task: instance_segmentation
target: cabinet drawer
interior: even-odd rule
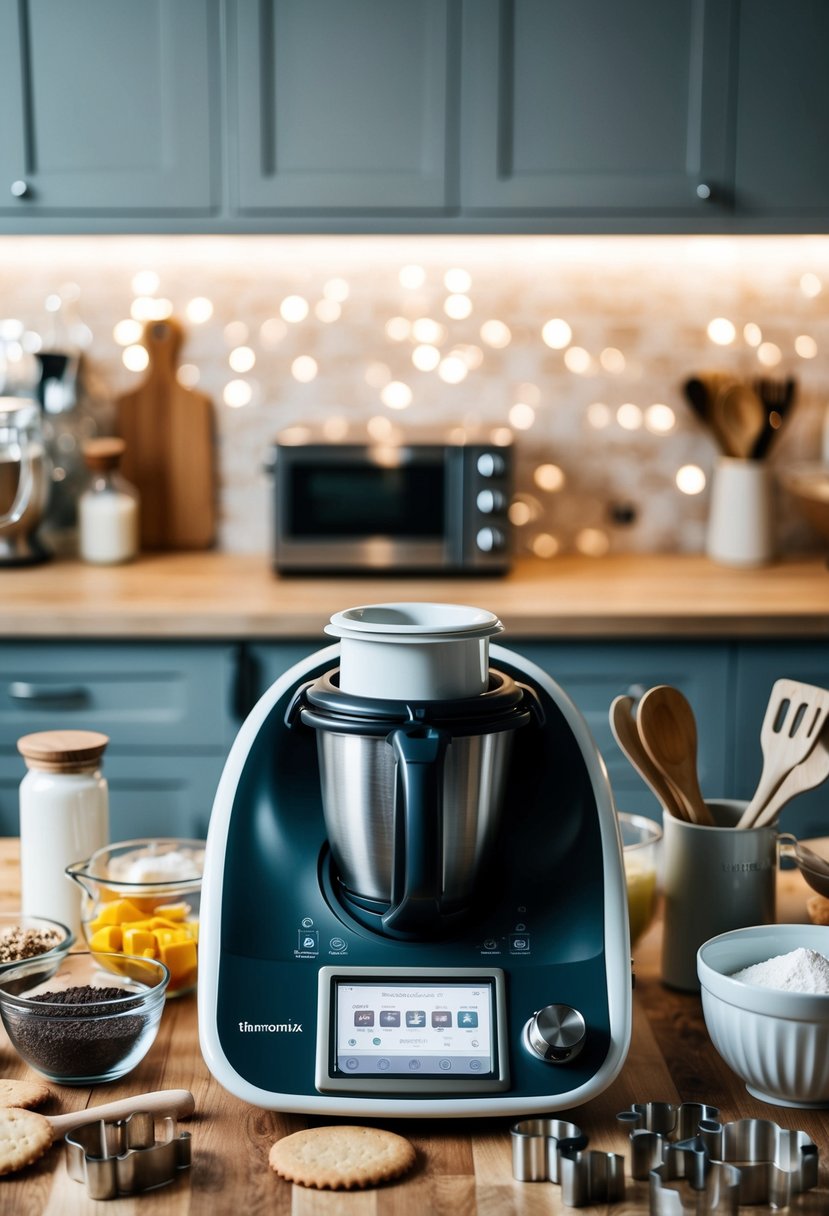
[[[562,644],[523,642],[511,647],[536,663],[559,683],[583,715],[606,764],[618,808],[660,818],[660,806],[618,747],[609,726],[608,710],[613,699],[622,693],[637,696],[655,684],[671,684],[683,691],[694,710],[699,734],[698,765],[702,794],[707,797],[728,796],[726,761],[729,687],[731,659],[727,644],[664,643]]]
[[[235,730],[231,702],[235,648],[228,645],[109,644],[46,644],[0,645],[0,750],[13,749],[19,736],[36,731],[61,728],[101,730],[111,738],[110,750],[151,746],[158,749],[225,747]]]

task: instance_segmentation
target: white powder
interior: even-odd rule
[[[829,994],[829,960],[823,954],[808,948],[797,948],[791,952],[745,968],[732,974],[732,978],[759,986],[781,990],[818,994]]]

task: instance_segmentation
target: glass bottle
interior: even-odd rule
[[[20,785],[20,831],[21,911],[26,915],[46,917],[64,924],[80,937],[80,889],[65,873],[66,866],[86,858],[109,842],[108,785],[100,770],[101,758],[109,741],[106,735],[91,731],[57,730],[26,735],[18,740],[17,747],[29,770]]]
[[[91,474],[91,482],[79,499],[79,550],[82,560],[96,564],[118,564],[132,560],[137,555],[139,544],[139,498],[137,490],[120,474],[118,467],[125,448],[124,441],[118,438],[88,439],[83,446],[84,459]]]

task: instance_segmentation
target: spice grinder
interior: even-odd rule
[[[231,1093],[264,1108],[337,1116],[422,1118],[528,1114],[572,1107],[602,1091],[617,1076],[629,1046],[631,1009],[629,937],[621,843],[606,771],[582,716],[550,675],[516,653],[490,642],[503,627],[492,614],[458,605],[383,604],[334,613],[329,631],[340,640],[291,667],[261,698],[236,737],[216,793],[207,842],[201,906],[199,1008],[200,1043],[208,1067]]]

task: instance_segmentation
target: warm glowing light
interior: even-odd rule
[[[673,429],[676,423],[676,417],[674,411],[668,405],[661,403],[654,403],[645,409],[644,420],[646,428],[653,433],[662,434],[669,432]]]
[[[559,466],[552,464],[541,464],[534,470],[533,479],[537,487],[548,492],[556,492],[562,489],[565,483],[565,474]]]
[[[678,489],[683,493],[690,496],[700,494],[706,486],[706,477],[704,471],[697,465],[689,464],[679,468],[675,476],[675,483]]]
[[[818,352],[818,347],[814,338],[808,335],[803,334],[796,337],[794,344],[795,351],[801,358],[810,359],[815,358]]]
[[[308,316],[309,310],[309,306],[308,302],[304,297],[297,295],[289,295],[283,299],[280,305],[280,314],[285,321],[289,323],[298,323],[304,320]]]
[[[457,384],[463,381],[468,375],[468,368],[464,360],[458,356],[450,355],[439,364],[438,371],[439,376],[446,384]]]
[[[493,429],[490,433],[490,441],[496,446],[509,446],[513,440],[513,433],[511,429],[507,427],[500,427]]]
[[[477,369],[483,363],[484,357],[484,353],[481,348],[473,344],[466,344],[455,347],[451,352],[451,355],[461,358],[465,363],[469,370]]]
[[[513,405],[509,411],[508,416],[508,421],[513,428],[519,430],[526,430],[531,428],[535,421],[536,417],[536,413],[532,406],[525,403],[519,402]]]
[[[130,311],[133,319],[141,322],[163,320],[172,315],[173,309],[172,303],[169,299],[140,296],[133,300]]]
[[[411,324],[407,319],[401,316],[397,316],[390,319],[385,326],[385,332],[387,337],[391,340],[397,342],[403,341],[409,337],[411,332]]]
[[[266,349],[273,349],[279,345],[284,339],[288,332],[288,328],[284,321],[278,317],[273,317],[264,321],[260,327],[259,334],[260,340]]]
[[[388,440],[394,431],[394,425],[388,417],[380,415],[370,418],[366,425],[366,429],[370,437],[378,441]]]
[[[577,346],[572,346],[566,350],[563,357],[565,365],[573,374],[584,374],[590,369],[591,363],[591,358],[588,351],[581,347]]]
[[[306,355],[301,355],[294,359],[291,365],[291,374],[299,383],[309,383],[315,379],[318,373],[318,365],[316,361],[313,357]]]
[[[446,288],[450,293],[458,293],[462,294],[466,293],[470,290],[472,282],[471,275],[465,270],[461,268],[452,268],[445,273],[443,281]]]
[[[37,353],[43,348],[43,341],[40,335],[36,332],[31,330],[26,330],[22,336],[21,343],[24,351],[28,353]]]
[[[323,296],[329,300],[341,304],[350,297],[350,286],[344,278],[336,277],[329,280],[324,284],[323,291]]]
[[[643,421],[643,413],[640,407],[633,403],[624,403],[618,409],[616,413],[616,418],[617,422],[623,429],[632,431],[641,428]]]
[[[340,303],[333,299],[325,298],[315,304],[314,312],[317,319],[324,323],[331,323],[335,322],[340,318],[342,311]]]
[[[521,527],[530,522],[533,517],[533,513],[529,504],[525,500],[518,499],[511,504],[508,511],[508,517],[510,521],[514,526]]]
[[[190,300],[185,307],[185,313],[189,321],[194,324],[201,324],[209,320],[212,316],[214,311],[214,307],[211,300],[206,297],[200,296]]]
[[[473,307],[471,299],[467,295],[455,294],[447,297],[443,305],[446,315],[455,320],[461,320],[466,318],[471,314]]]
[[[419,318],[411,325],[411,332],[414,339],[419,343],[434,345],[439,345],[445,340],[446,334],[445,328],[438,322],[430,318]]]
[[[800,287],[802,294],[808,298],[815,298],[822,292],[822,281],[815,273],[807,272],[802,275],[800,279]]]
[[[143,331],[143,327],[139,321],[132,319],[125,319],[118,322],[113,329],[113,337],[117,344],[123,346],[128,346],[138,343],[141,337]]]
[[[248,326],[244,322],[238,321],[234,321],[227,324],[223,330],[223,337],[226,345],[230,348],[246,344],[248,340],[249,334]]]
[[[584,556],[597,557],[605,555],[610,547],[610,539],[605,531],[595,528],[585,528],[578,532],[575,538],[575,546]]]
[[[145,369],[149,363],[149,356],[147,351],[143,346],[137,345],[130,345],[125,348],[122,353],[122,362],[127,369],[134,372],[139,372]]]
[[[155,271],[149,270],[143,270],[135,274],[131,281],[131,286],[133,293],[137,296],[152,296],[157,292],[160,285],[160,277]]]
[[[544,532],[539,534],[533,539],[532,546],[532,550],[535,555],[540,558],[549,558],[556,555],[559,551],[560,545],[558,540],[551,534]]]
[[[187,363],[179,366],[176,373],[176,378],[179,384],[186,388],[192,388],[196,386],[200,379],[200,370],[196,365]]]
[[[781,361],[782,357],[782,353],[779,347],[775,344],[771,342],[763,342],[757,350],[757,357],[759,362],[765,367],[771,368],[778,365]]]
[[[743,327],[743,336],[746,343],[750,346],[756,348],[762,343],[762,331],[759,325],[750,321]]]
[[[282,430],[279,434],[279,440],[282,445],[287,444],[293,446],[301,445],[307,443],[311,436],[311,432],[308,427],[301,425],[293,425]]]
[[[609,347],[602,350],[599,356],[599,360],[600,364],[604,370],[611,374],[619,374],[624,371],[626,364],[625,355],[617,348]]]
[[[503,349],[510,344],[512,337],[509,327],[502,321],[495,319],[489,319],[481,325],[479,333],[483,342],[494,349]]]
[[[235,379],[226,384],[223,391],[223,399],[226,405],[232,408],[241,408],[249,404],[252,399],[253,394],[251,385],[246,381],[239,379]]]
[[[386,364],[379,362],[373,362],[367,366],[364,376],[366,383],[375,388],[380,389],[384,387],[391,379],[391,372],[389,368]]]
[[[412,404],[413,394],[411,389],[405,382],[393,380],[386,384],[380,394],[381,400],[389,409],[404,410]]]
[[[427,344],[423,344],[414,348],[412,352],[412,362],[418,370],[427,371],[434,370],[440,362],[441,358],[440,351],[435,347]]]
[[[561,318],[550,319],[542,328],[542,339],[547,346],[556,350],[561,350],[568,346],[572,338],[572,331],[570,325]]]
[[[707,334],[709,338],[715,345],[726,346],[734,342],[736,335],[736,329],[733,323],[725,317],[718,317],[711,320],[707,327]]]
[[[345,417],[339,416],[331,416],[324,421],[322,425],[322,432],[325,438],[332,442],[340,442],[346,438],[349,430],[349,422]]]
[[[241,346],[233,349],[228,356],[228,361],[231,369],[239,373],[244,373],[250,371],[254,366],[256,362],[256,355],[252,348],[248,346]]]
[[[44,303],[44,307],[47,312],[55,312],[59,311],[62,305],[62,301],[60,295],[52,293],[46,296]],[[21,327],[21,333],[23,328],[22,323],[19,323]]]
[[[401,268],[398,277],[401,286],[407,289],[416,289],[423,285],[426,277],[425,269],[421,265],[411,264]]]
[[[604,429],[610,424],[612,415],[608,406],[601,402],[593,402],[588,406],[586,415],[588,424],[592,429]]]

